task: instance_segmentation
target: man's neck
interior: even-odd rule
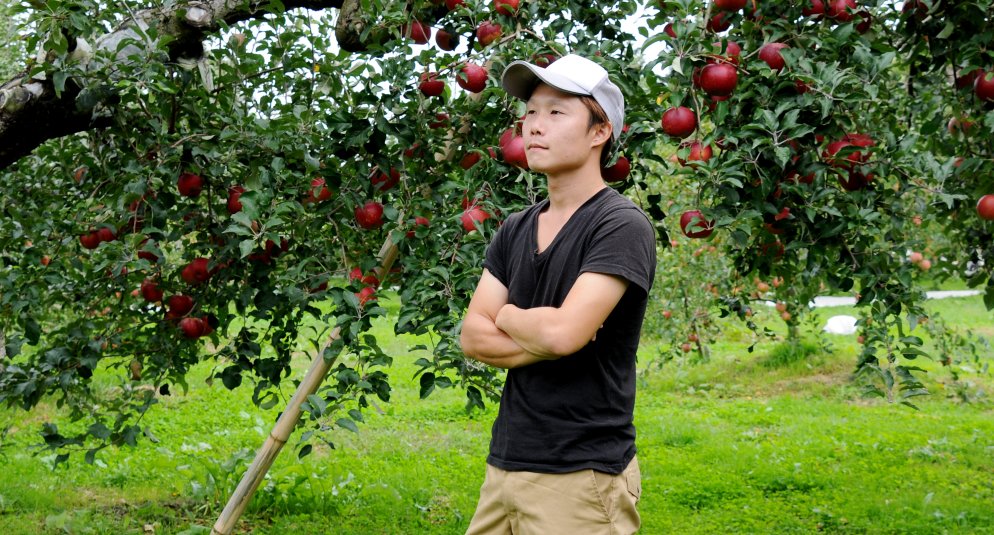
[[[550,204],[549,210],[553,212],[573,212],[606,186],[600,174],[600,169],[598,165],[587,165],[568,174],[562,175],[547,175],[548,193]]]

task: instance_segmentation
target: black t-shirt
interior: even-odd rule
[[[637,206],[611,188],[603,188],[574,213],[544,252],[537,253],[537,216],[548,207],[547,199],[507,218],[488,247],[484,267],[509,289],[508,303],[524,308],[561,305],[580,273],[593,272],[620,276],[630,281],[627,290],[594,339],[574,355],[509,370],[492,434],[488,464],[507,470],[523,470],[548,473],[564,473],[590,468],[612,474],[621,473],[635,454],[635,429],[633,423],[636,374],[636,352],[646,305],[655,270],[655,235],[649,219]]]

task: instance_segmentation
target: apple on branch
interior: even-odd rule
[[[438,79],[438,72],[424,72],[420,76],[419,90],[427,97],[436,97],[443,94],[445,85],[443,81]]]
[[[370,200],[361,206],[356,206],[354,211],[357,224],[362,228],[367,230],[379,228],[383,225],[383,204]]]
[[[709,96],[727,96],[731,95],[737,85],[738,77],[736,66],[726,63],[713,63],[705,66],[701,71],[699,81],[700,86]]]
[[[696,130],[698,124],[697,115],[689,108],[681,106],[668,109],[663,114],[661,119],[662,129],[666,134],[674,137],[683,138],[688,136]]]
[[[179,193],[183,196],[190,198],[196,198],[201,194],[203,187],[203,181],[202,177],[194,173],[184,172],[179,177],[177,183]]]
[[[464,89],[473,93],[480,93],[486,86],[487,79],[488,75],[487,70],[480,66],[473,63],[466,63],[459,72],[457,76],[457,84]]]

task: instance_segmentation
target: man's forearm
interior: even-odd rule
[[[544,359],[556,359],[574,352],[564,346],[564,336],[559,327],[561,319],[559,309],[551,307],[539,307],[527,309],[523,309],[513,305],[505,305],[499,312],[495,321],[496,327],[507,334],[512,340],[528,352]]]
[[[497,328],[493,321],[486,317],[478,314],[468,314],[463,323],[461,338],[461,343],[464,353],[471,358],[496,367],[509,369],[539,362],[543,359],[536,355],[529,353],[504,332]]]

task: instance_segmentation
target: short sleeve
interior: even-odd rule
[[[486,269],[506,287],[510,285],[508,278],[507,262],[508,248],[508,235],[517,221],[515,215],[511,215],[497,230],[486,250],[483,266]]]
[[[652,285],[656,263],[656,247],[655,232],[647,216],[635,206],[613,210],[600,220],[595,228],[581,267],[580,272],[593,272],[621,276],[648,293]]]

